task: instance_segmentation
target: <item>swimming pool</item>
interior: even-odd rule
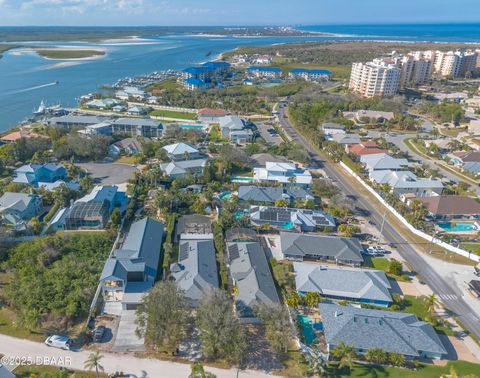
[[[281,228],[288,229],[293,229],[293,224],[291,221],[282,225],[281,224]]]
[[[179,126],[182,129],[202,129],[205,127],[202,125],[195,125],[183,124]]]
[[[236,176],[232,176],[231,179],[232,182],[247,182],[249,183],[254,181],[253,177],[248,177]]]
[[[304,338],[305,336],[305,341],[306,345],[310,345],[313,343],[317,343],[318,341],[317,335],[315,334],[314,329],[320,330],[324,328],[323,327],[322,323],[314,323],[312,327],[312,322],[310,318],[308,316],[299,314],[298,316],[297,314],[297,321],[302,325],[303,333]]]
[[[477,231],[477,227],[474,222],[444,222],[440,223],[436,224],[445,231],[454,233],[455,232],[472,232]]]
[[[224,192],[219,195],[219,199],[223,201],[227,199],[230,199],[232,196],[232,192],[227,191],[225,192]]]

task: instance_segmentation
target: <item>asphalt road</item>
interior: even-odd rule
[[[449,311],[463,323],[467,330],[480,339],[480,319],[468,305],[463,298],[463,293],[454,283],[445,281],[423,258],[420,252],[416,251],[397,231],[386,219],[383,230],[383,235],[388,242],[394,243],[402,257],[406,260],[415,272],[420,275],[444,304]],[[285,132],[296,142],[306,148],[310,155],[312,160],[312,165],[317,165],[324,169],[329,178],[335,180],[337,185],[342,192],[348,196],[355,199],[356,207],[366,210],[370,213],[370,219],[378,225],[382,223],[383,215],[366,199],[338,172],[334,166],[313,149],[309,142],[304,139],[293,127],[287,118],[284,117],[284,107],[279,108],[279,121]]]

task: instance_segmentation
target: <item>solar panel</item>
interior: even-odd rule
[[[184,244],[180,244],[179,251],[179,261],[182,261],[188,258],[189,254],[189,244],[187,243],[182,243]]]
[[[229,247],[229,255],[230,261],[234,260],[240,257],[239,254],[238,244],[234,244]]]

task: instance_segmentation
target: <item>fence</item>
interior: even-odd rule
[[[455,247],[421,231],[412,226],[400,213],[389,204],[369,185],[359,176],[350,168],[344,163],[340,161],[340,165],[351,175],[364,187],[394,215],[400,222],[408,228],[411,232],[427,241],[439,246],[451,252],[458,254],[476,262],[480,262],[480,256],[470,252],[457,247]]]

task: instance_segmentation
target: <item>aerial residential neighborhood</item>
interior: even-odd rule
[[[311,17],[297,4],[246,1],[217,4],[212,0],[178,9],[179,4],[86,2],[21,2],[16,11],[12,1],[0,2],[0,13],[12,21],[0,21],[0,82],[6,87],[0,93],[0,183],[0,378],[267,377],[480,377],[480,37],[477,24],[460,23],[458,13],[436,9],[454,24],[424,24],[418,15],[406,15],[395,5],[373,1],[388,24],[360,22],[374,17],[352,2],[348,8],[333,3],[329,12],[310,0]],[[347,23],[328,26],[326,13],[341,15]],[[62,26],[56,14],[71,18],[71,28]],[[98,12],[105,14],[103,27],[83,26],[98,23]],[[33,6],[37,11],[38,27],[30,26]],[[191,24],[194,14],[200,27],[155,25]],[[396,12],[405,24],[390,25]],[[237,26],[247,24],[285,24],[281,26]],[[136,27],[108,26],[124,22]]]

